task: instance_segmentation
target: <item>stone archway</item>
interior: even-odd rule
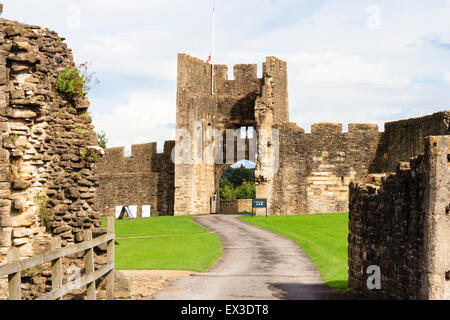
[[[174,150],[175,168],[175,215],[202,214],[211,214],[211,197],[217,197],[220,174],[231,165],[241,160],[249,160],[256,163],[257,187],[257,196],[267,198],[269,205],[272,186],[272,172],[274,149],[280,147],[272,139],[272,127],[288,121],[287,76],[287,67],[285,62],[273,57],[268,58],[263,65],[263,78],[257,78],[257,64],[234,65],[234,80],[228,80],[228,68],[224,65],[214,65],[214,95],[212,91],[212,68],[210,64],[184,54],[179,54],[178,60],[177,123],[176,145]],[[259,134],[262,130],[266,133],[243,138],[238,135],[241,127],[253,127]]]

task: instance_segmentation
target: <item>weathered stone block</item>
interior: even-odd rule
[[[12,181],[12,188],[18,190],[24,190],[28,188],[32,183],[23,179],[17,179]]]
[[[13,230],[12,235],[13,238],[21,238],[30,237],[33,235],[33,231],[31,229],[17,228]]]

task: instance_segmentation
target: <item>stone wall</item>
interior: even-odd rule
[[[220,200],[220,208],[219,213],[222,214],[229,214],[244,213],[248,213],[252,211],[252,199],[240,199],[236,200]]]
[[[450,112],[449,110],[421,117],[386,123],[384,132],[381,137],[374,160],[370,167],[369,171],[373,173],[394,172],[397,164],[402,161],[409,161],[410,157],[414,157],[424,152],[424,141],[427,136],[436,135],[446,135],[450,134]]]
[[[54,236],[61,237],[63,246],[83,240],[83,229],[95,229],[101,226],[100,218],[94,207],[98,182],[93,173],[96,161],[101,155],[88,111],[89,101],[85,96],[70,98],[57,90],[56,77],[68,67],[74,65],[72,52],[56,33],[45,28],[20,23],[0,18],[0,263],[4,263],[7,252],[11,246],[18,246],[20,257],[33,256],[49,249],[49,239]],[[40,272],[46,274],[47,280],[33,274],[34,270],[24,275],[24,282],[22,286],[24,298],[28,299],[49,290],[49,267],[47,263]],[[64,269],[72,263],[79,264],[75,256],[64,262]],[[100,261],[98,256],[95,263]]]
[[[102,216],[114,215],[116,206],[135,205],[138,207],[138,215],[140,218],[143,205],[151,205],[151,215],[173,215],[174,191],[174,167],[171,157],[172,150],[174,145],[174,141],[169,141],[164,144],[164,153],[157,153],[157,143],[152,143],[132,146],[132,153],[131,157],[125,157],[123,147],[107,149],[105,154],[98,163],[96,172],[99,182],[97,209]]]
[[[278,214],[328,213],[348,211],[348,186],[351,181],[363,179],[366,175],[375,153],[379,138],[378,126],[369,124],[349,124],[348,132],[342,133],[342,124],[321,123],[312,126],[311,133],[306,133],[294,124],[280,126],[280,169],[274,177],[274,191],[268,196],[272,198],[271,214]]]
[[[449,277],[450,265],[450,233],[449,196],[450,186],[449,163],[449,135],[425,138],[424,148],[425,154],[413,159],[409,163],[403,162],[398,165],[396,172],[382,179],[380,187],[373,184],[351,183],[350,191],[349,250],[349,288],[353,294],[374,298],[409,299],[450,299],[450,281]],[[369,290],[366,284],[368,276],[365,271],[372,265],[380,266],[381,272],[381,290]]]
[[[1,137],[0,162],[0,259],[11,245],[19,246],[21,255],[32,255],[42,250],[44,245],[50,234],[61,236],[64,245],[71,242],[82,241],[82,229],[100,226],[99,218],[93,207],[97,182],[92,172],[95,162],[89,160],[91,154],[96,152],[88,146],[97,146],[97,139],[88,113],[89,101],[84,97],[80,97],[70,102],[56,90],[56,77],[69,65],[73,64],[72,52],[56,33],[45,28],[0,19],[0,129]],[[81,154],[87,155],[83,160]]]

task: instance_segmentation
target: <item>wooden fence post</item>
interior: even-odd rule
[[[14,273],[8,275],[9,300],[21,300],[21,272],[20,268],[18,268],[18,272]],[[19,256],[19,251],[17,247],[11,247],[8,252],[7,255],[7,263],[18,263],[20,259]]]
[[[52,291],[55,290],[60,290],[62,287],[62,261],[61,257],[59,258],[51,261],[52,283]],[[61,249],[61,240],[59,239],[53,239],[51,242],[51,251],[53,251]],[[62,299],[62,296],[61,298],[58,299]]]
[[[114,251],[115,239],[113,238],[114,239],[108,241],[107,244],[107,259],[108,263],[112,263],[113,264],[113,268],[112,269],[108,274],[106,278],[107,278],[106,285],[106,296],[107,300],[113,300],[114,298],[114,284],[115,280],[114,271]],[[108,217],[107,233],[110,234],[114,234],[115,231],[114,226],[115,220],[114,216],[112,216]]]
[[[90,246],[90,248],[85,251],[84,260],[85,266],[86,276],[88,276],[94,273],[95,269],[94,262],[94,251],[92,246]],[[96,300],[96,287],[95,280],[92,282],[87,284],[87,300]],[[90,230],[84,230],[84,241],[92,243],[92,231]]]

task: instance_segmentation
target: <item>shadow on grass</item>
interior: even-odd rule
[[[348,294],[334,292],[327,286],[320,284],[310,284],[288,283],[271,283],[269,287],[276,297],[283,300],[353,300],[351,296],[347,295]]]
[[[336,293],[341,293],[347,290],[348,286],[348,281],[344,280],[337,280],[335,281],[329,281],[325,282],[325,284],[333,289],[333,291],[338,292]]]

